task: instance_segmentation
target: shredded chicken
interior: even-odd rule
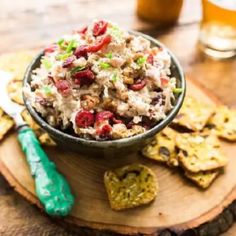
[[[113,139],[129,137],[143,132],[152,126],[147,124],[155,124],[166,117],[167,112],[172,109],[175,97],[173,91],[176,87],[175,78],[170,78],[171,74],[170,70],[171,60],[170,56],[164,48],[152,47],[149,41],[141,36],[135,36],[122,29],[112,22],[100,21],[92,24],[83,32],[79,32],[63,36],[59,41],[45,49],[45,54],[42,58],[40,67],[33,72],[30,87],[24,91],[34,107],[50,125],[66,129],[72,127],[77,135],[85,138],[100,139]],[[108,111],[112,113],[107,119],[105,123],[101,123],[97,118],[102,111]]]

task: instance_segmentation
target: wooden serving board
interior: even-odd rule
[[[230,143],[222,142],[223,149],[229,158],[229,163],[225,169],[225,171],[213,184],[207,191],[200,190],[178,173],[147,159],[135,153],[127,157],[118,156],[112,159],[106,158],[86,157],[75,153],[63,151],[59,147],[46,149],[49,156],[56,164],[60,172],[63,173],[68,180],[76,197],[75,205],[69,217],[59,220],[62,222],[66,222],[80,230],[86,228],[96,231],[96,235],[102,235],[103,231],[115,232],[122,234],[136,235],[137,234],[154,235],[164,229],[168,228],[176,232],[180,232],[190,228],[196,227],[212,219],[222,212],[224,208],[236,199],[236,159],[235,155],[236,151],[236,145]],[[159,181],[160,191],[157,198],[152,204],[134,209],[117,212],[110,209],[103,183],[103,175],[106,170],[119,167],[134,162],[142,163],[150,167],[156,174]],[[40,209],[42,207],[35,195],[34,188],[34,183],[29,171],[25,158],[21,150],[17,140],[16,134],[12,132],[0,143],[0,169],[2,173],[13,187],[30,202],[36,204]],[[214,104],[218,102],[214,98],[210,96],[189,79],[187,82],[187,93],[206,103]]]

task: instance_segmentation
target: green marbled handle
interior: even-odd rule
[[[18,139],[21,145],[22,149],[26,155],[27,160],[30,167],[31,173],[35,180],[36,193],[40,201],[43,205],[46,211],[49,215],[58,216],[64,216],[68,215],[72,207],[74,202],[74,198],[72,194],[68,183],[64,177],[56,170],[55,164],[48,159],[47,155],[42,148],[34,133],[31,128],[25,126],[20,128],[18,132]]]

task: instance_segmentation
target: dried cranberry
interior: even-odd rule
[[[141,124],[144,128],[149,129],[154,126],[156,122],[155,121],[154,119],[150,119],[149,117],[145,116],[144,117],[143,115]]]
[[[76,55],[76,58],[85,57],[87,57],[87,50],[88,46],[86,45],[82,45],[78,47],[77,47],[75,51],[74,52],[75,57]]]
[[[108,111],[100,111],[102,112],[98,112],[96,115],[96,121],[100,121],[109,120],[113,118],[114,114],[112,112]]]
[[[135,125],[135,124],[132,119],[131,121],[129,121],[126,125],[127,128],[130,129],[131,129],[133,125]]]
[[[152,54],[149,54],[148,59],[147,57],[147,62],[153,65],[154,61],[154,58]]]
[[[90,53],[96,52],[100,50],[106,45],[107,45],[111,42],[112,38],[111,35],[106,35],[104,38],[99,41],[96,45],[88,46],[87,48],[87,52],[92,52]]]
[[[110,137],[110,132],[112,131],[112,127],[108,124],[103,125],[101,128],[100,128],[96,130],[96,134],[99,135],[100,138],[105,139],[109,139]]]
[[[50,80],[54,85],[54,79],[52,75],[51,74],[50,72],[48,75],[49,82]]]
[[[161,102],[162,100],[162,96],[163,95],[159,94],[154,98],[152,100],[151,105],[155,105]]]
[[[88,111],[84,111],[86,110],[82,111],[81,111],[77,113],[75,118],[75,122],[78,127],[85,128],[91,126],[93,126],[94,122],[94,114]]]
[[[113,116],[112,121],[114,124],[122,124],[123,122],[123,121],[114,117]]]
[[[78,31],[78,33],[83,34],[85,34],[87,31],[88,27],[86,26],[82,28]]]
[[[94,24],[93,30],[93,34],[94,36],[98,36],[104,34],[106,32],[108,23],[102,20],[97,22]]]
[[[168,84],[169,82],[169,80],[167,78],[163,77],[160,78],[161,82],[161,85],[164,86]]]
[[[142,122],[141,122],[143,127],[147,128],[150,127],[150,119],[148,117],[144,116],[142,118]]]
[[[154,91],[158,93],[163,91],[163,89],[159,87],[155,88]]]
[[[62,66],[63,68],[67,68],[71,66],[74,60],[76,59],[75,56],[70,56],[72,57],[69,57],[63,62]]]
[[[76,51],[75,49],[74,54],[77,58],[82,57],[87,57],[87,53],[93,53],[98,51],[102,49],[103,47],[111,42],[112,38],[110,35],[107,35],[96,44],[91,46],[83,45],[80,46],[76,48]]]
[[[122,120],[124,124],[125,124],[127,128],[131,128],[131,127],[134,123],[132,125],[133,119],[132,117],[122,117]]]
[[[93,83],[95,79],[95,75],[94,74],[90,69],[85,69],[87,70],[79,71],[73,74],[73,78],[76,85],[77,84],[81,86],[85,85],[89,85]]]
[[[51,44],[53,45],[50,45],[44,49],[44,53],[45,55],[48,54],[52,53],[57,49],[57,45],[55,44]]]
[[[35,99],[36,102],[43,106],[46,106],[47,102],[48,101],[44,98],[40,96],[37,96]]]
[[[143,79],[137,79],[134,84],[130,85],[129,88],[130,89],[134,91],[138,91],[145,87],[146,83],[147,82]]]
[[[68,96],[69,95],[71,91],[71,87],[69,82],[66,80],[59,80],[55,82],[55,85],[59,93],[60,93],[64,96]]]

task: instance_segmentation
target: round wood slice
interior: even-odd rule
[[[236,160],[235,156],[236,150],[236,145],[231,143],[222,142],[223,149],[229,158],[229,163],[225,169],[225,173],[218,177],[209,189],[203,191],[198,188],[187,180],[179,173],[142,157],[135,153],[127,157],[118,156],[111,159],[107,158],[85,157],[73,152],[62,150],[58,147],[54,148],[46,149],[49,156],[56,164],[60,172],[65,175],[71,186],[76,199],[74,208],[69,217],[64,218],[62,221],[68,223],[81,229],[87,228],[92,229],[97,233],[106,231],[132,235],[141,234],[153,235],[167,228],[177,232],[196,227],[204,223],[209,221],[221,213],[226,206],[236,199],[236,170],[235,172]],[[134,162],[143,163],[151,168],[156,174],[159,181],[160,191],[157,198],[152,204],[134,209],[118,212],[111,210],[104,187],[103,180],[103,175],[106,170],[116,168]],[[31,176],[24,156],[17,141],[17,137],[15,133],[11,133],[0,143],[0,169],[2,173],[10,183],[17,191],[31,202],[42,208],[38,200],[35,195],[34,186],[34,182]],[[188,93],[202,101],[207,103],[214,104],[218,102],[210,96],[194,83],[188,80]]]

